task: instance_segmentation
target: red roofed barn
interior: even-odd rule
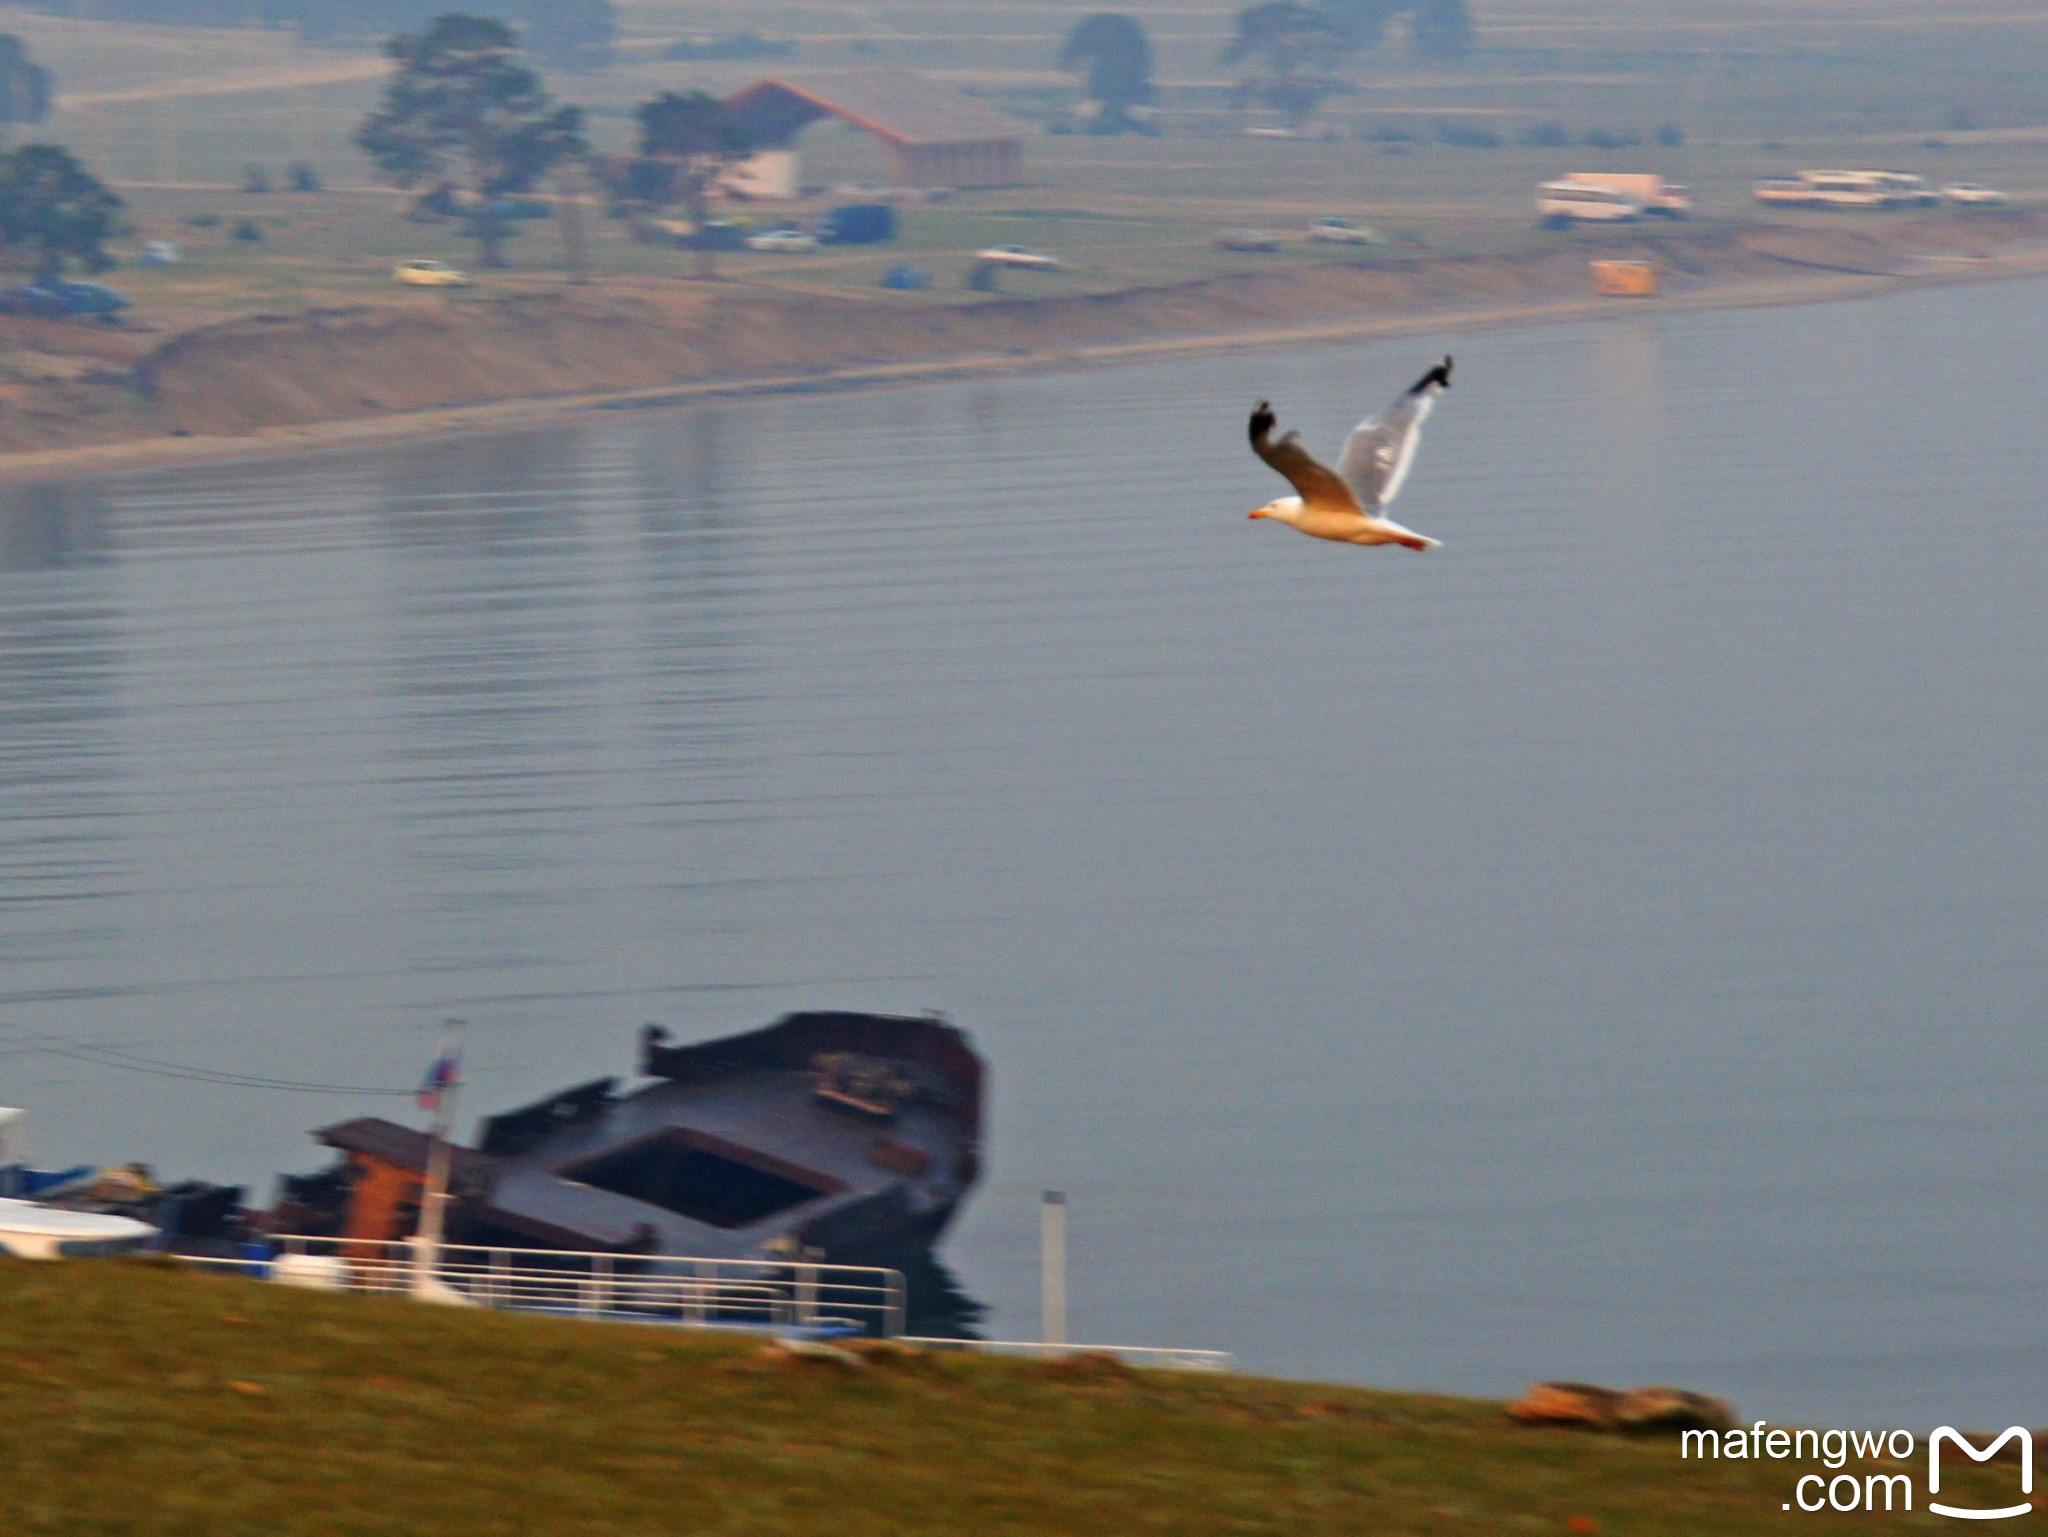
[[[911,187],[975,188],[1015,184],[1023,179],[1023,127],[1016,121],[945,86],[910,71],[877,69],[809,72],[763,79],[729,97],[727,105],[760,149],[789,148],[804,128],[825,117],[837,118],[876,137],[883,146],[894,182]]]

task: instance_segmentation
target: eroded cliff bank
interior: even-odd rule
[[[1589,256],[1640,257],[1658,261],[1667,300],[1747,302],[1882,289],[1890,284],[2038,270],[2048,261],[2048,216],[2023,214],[1985,220],[1939,214],[1859,228],[1718,227],[1647,230],[1597,240],[1564,240],[1498,255],[1293,264],[1237,277],[1084,296],[939,305],[887,296],[803,296],[737,284],[625,285],[240,317],[156,338],[47,321],[9,322],[10,381],[0,384],[0,467],[53,472],[142,458],[51,452],[160,439],[168,457],[277,438],[303,442],[316,425],[361,432],[455,425],[446,413],[514,401],[592,402],[598,397],[679,389],[779,386],[838,377],[885,377],[923,366],[1030,366],[1158,345],[1247,343],[1314,326],[1361,331],[1415,324],[1495,323],[1595,306],[1586,277]]]

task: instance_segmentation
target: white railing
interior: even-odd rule
[[[1054,1357],[1096,1354],[1111,1356],[1129,1365],[1196,1370],[1228,1371],[1234,1368],[1235,1360],[1230,1352],[1205,1349],[1032,1341],[995,1341],[938,1337],[900,1336],[899,1343],[939,1349],[960,1349]]]
[[[177,1256],[198,1268],[237,1270],[279,1283],[321,1290],[412,1295],[426,1300],[612,1321],[771,1329],[808,1334],[861,1333],[900,1337],[905,1325],[905,1279],[897,1270],[796,1261],[785,1262],[440,1244],[430,1258],[410,1240],[386,1241],[296,1236],[274,1237],[275,1254],[265,1257]]]
[[[1102,1353],[1134,1366],[1230,1371],[1235,1361],[1229,1352],[1186,1348],[907,1336],[905,1277],[893,1269],[829,1264],[440,1244],[430,1260],[413,1240],[384,1241],[291,1235],[270,1239],[275,1252],[265,1257],[173,1256],[196,1268],[237,1271],[281,1284],[319,1290],[405,1295],[438,1302],[599,1320],[722,1328],[766,1329],[796,1335],[874,1334],[922,1347],[1057,1357]]]

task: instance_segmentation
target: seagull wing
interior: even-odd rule
[[[1252,414],[1249,425],[1250,443],[1259,457],[1291,483],[1308,506],[1361,511],[1359,501],[1346,481],[1317,459],[1301,444],[1298,433],[1289,432],[1275,442],[1271,436],[1276,419],[1267,402],[1261,402]]]
[[[1394,501],[1410,470],[1423,424],[1432,409],[1435,396],[1449,385],[1452,360],[1447,355],[1386,410],[1361,422],[1348,437],[1341,453],[1337,471],[1363,507],[1375,511]]]

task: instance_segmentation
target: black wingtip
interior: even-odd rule
[[[1268,401],[1261,400],[1255,408],[1250,418],[1248,431],[1251,439],[1255,444],[1274,426],[1276,419]]]
[[[1433,385],[1446,389],[1450,386],[1453,358],[1448,354],[1411,387],[1410,393],[1420,393]]]

